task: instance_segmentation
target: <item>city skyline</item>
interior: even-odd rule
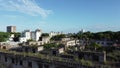
[[[4,1],[6,0],[0,0],[0,21],[1,24],[0,31],[6,31],[6,26],[12,25],[17,27],[17,31],[22,31],[26,29],[34,30],[38,28],[43,30],[45,32],[55,31],[72,32],[76,32],[82,29],[86,29],[85,30],[94,32],[111,30],[112,31],[119,31],[120,27],[120,19],[119,21],[120,15],[120,1],[118,0],[73,0],[49,0],[51,1],[45,0],[10,0]]]

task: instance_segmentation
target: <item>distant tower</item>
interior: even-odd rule
[[[16,26],[7,26],[7,32],[16,32]]]

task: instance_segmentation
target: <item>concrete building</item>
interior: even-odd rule
[[[66,47],[73,46],[77,45],[76,44],[76,40],[71,40],[67,41],[64,43]]]
[[[36,29],[35,32],[35,40],[38,41],[39,41],[40,36],[41,38],[42,32],[40,29]],[[32,39],[34,39],[33,37]]]
[[[38,57],[25,56],[24,54],[24,56],[20,55],[15,54],[17,55],[5,53],[0,53],[0,60],[5,66],[5,68],[88,68],[91,66],[85,66],[79,63],[74,61],[75,60],[72,61],[68,59],[57,58],[55,59],[54,57],[50,57],[44,56],[38,58]],[[46,59],[47,58],[49,59]]]
[[[71,38],[62,38],[61,41],[67,41],[71,40]]]
[[[58,47],[60,48],[51,48],[50,53],[52,55],[56,55],[56,56],[60,54],[65,52],[63,47]]]
[[[109,46],[113,45],[113,42],[112,41],[108,41],[104,40],[106,41],[100,40],[96,40],[95,43],[103,46]]]
[[[94,52],[90,51],[92,52],[84,51],[77,51],[75,52],[79,59],[82,59],[95,61],[102,62],[106,62],[106,52],[105,51],[103,52]]]
[[[31,39],[31,34],[30,30],[26,30],[22,33],[22,37],[24,37],[28,40]]]
[[[72,58],[72,56],[65,56],[65,54],[62,58],[60,57],[56,57],[45,55],[40,54],[40,55],[35,54],[31,54],[17,53],[19,52],[15,53],[11,53],[7,52],[9,53],[0,52],[0,62],[6,66],[5,68],[110,68],[108,67],[113,68],[120,68],[116,65],[110,64],[111,65],[107,66],[105,64],[101,64],[102,63],[107,61],[106,60],[106,53],[104,52],[94,52],[96,53],[92,52],[73,52],[77,54],[73,56],[79,56],[77,57],[82,59],[83,56],[84,58],[84,59],[88,60],[92,59],[94,61],[99,61],[100,63],[100,64],[98,63],[95,62],[95,65],[94,62],[92,66],[84,65],[80,62],[77,61],[79,60],[73,60],[69,58]],[[63,58],[64,57],[66,58]]]
[[[35,53],[39,53],[39,52],[44,50],[44,47],[42,46],[20,46],[18,47],[10,49],[13,51],[20,52],[26,52]]]
[[[7,26],[7,32],[16,32],[16,26]]]
[[[63,32],[55,32],[51,31],[49,34],[50,38],[51,37],[58,35],[63,34]]]
[[[4,49],[9,50],[9,49],[19,47],[18,43],[19,45],[19,42],[0,42],[0,49]]]
[[[33,39],[31,40],[39,41],[40,36],[41,38],[42,32],[40,29],[36,29],[35,31],[26,30],[21,33],[20,42],[22,43],[23,42],[27,42],[27,40]]]
[[[19,42],[24,43],[22,42],[27,42],[27,41],[26,37],[20,37],[19,40]]]

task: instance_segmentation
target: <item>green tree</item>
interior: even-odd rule
[[[52,37],[51,40],[53,40],[58,41],[62,39],[60,38],[65,38],[66,37],[65,34],[60,34],[62,35],[57,35]]]
[[[45,44],[44,47],[44,48],[49,49],[53,47],[55,47],[55,48],[63,45],[60,44],[50,43],[49,44]]]
[[[15,41],[19,41],[19,37],[21,36],[21,33],[17,32],[19,33],[10,33],[13,34],[16,36],[12,39]]]
[[[48,33],[44,33],[43,32],[42,37],[48,37],[50,35]]]
[[[91,43],[90,45],[86,45],[86,49],[88,49],[92,50],[92,49],[96,50],[102,47],[102,46],[96,43]]]
[[[9,36],[10,38],[10,33],[4,32],[0,32],[0,42],[4,42],[4,41],[8,40]]]

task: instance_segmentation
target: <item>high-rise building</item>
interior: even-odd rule
[[[7,32],[16,32],[16,26],[7,26]]]
[[[20,39],[20,42],[27,42],[27,40],[33,39],[31,40],[39,41],[42,34],[42,30],[38,29],[37,29],[34,31],[26,30],[22,32]]]

